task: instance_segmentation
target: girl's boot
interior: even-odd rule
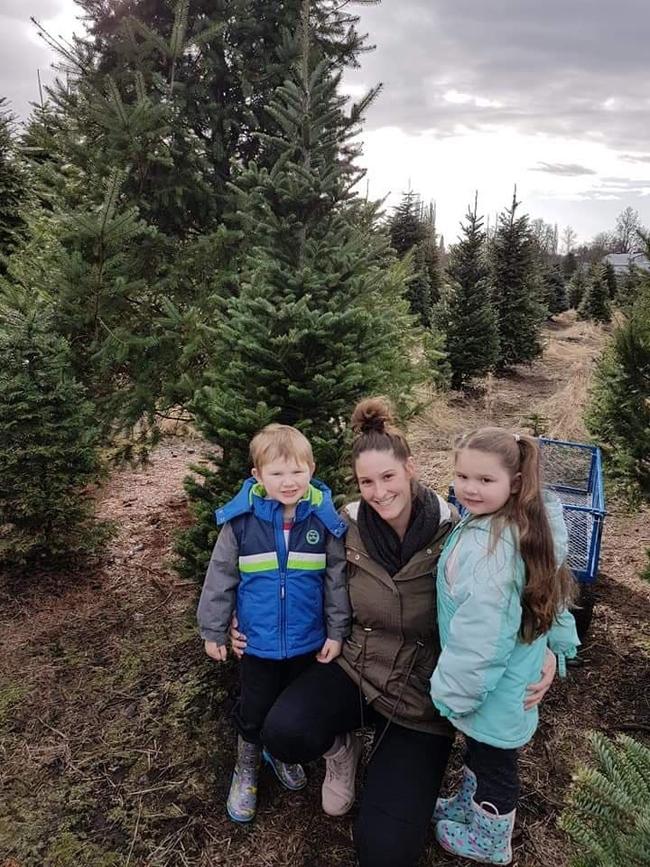
[[[258,745],[244,741],[242,737],[238,735],[237,757],[227,801],[227,812],[232,820],[239,823],[245,823],[250,821],[255,817],[257,798],[257,785],[261,751]]]
[[[448,820],[464,824],[469,824],[472,816],[472,801],[477,788],[477,779],[474,773],[465,765],[463,769],[462,781],[458,792],[452,798],[439,798],[436,803],[432,821]]]
[[[486,801],[479,804],[472,800],[471,807],[472,813],[469,825],[447,820],[439,821],[436,826],[436,838],[442,848],[453,854],[483,863],[502,865],[510,864],[512,858],[511,841],[515,818],[515,809],[507,814],[499,814],[494,805]]]
[[[299,791],[307,785],[307,779],[302,765],[285,763],[274,757],[265,749],[263,749],[263,758],[267,764],[271,767],[280,783],[287,789],[291,791]]]

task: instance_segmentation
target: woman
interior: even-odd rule
[[[353,628],[336,665],[313,665],[281,694],[266,718],[261,738],[271,753],[286,763],[304,763],[325,755],[326,771],[322,794],[325,813],[343,816],[354,803],[354,780],[362,746],[352,731],[366,725],[375,729],[353,838],[361,867],[414,867],[424,849],[426,836],[451,749],[453,730],[432,705],[428,685],[440,652],[436,622],[435,571],[440,550],[457,517],[442,498],[417,481],[413,459],[405,436],[393,423],[390,405],[381,397],[360,402],[353,414],[352,463],[362,500],[347,506],[343,513],[349,525],[346,546]],[[544,679],[529,691],[528,704],[536,704],[546,692],[554,674],[555,658],[547,663]]]

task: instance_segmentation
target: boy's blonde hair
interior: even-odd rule
[[[250,457],[253,467],[259,470],[266,464],[276,459],[294,460],[299,464],[306,464],[313,468],[314,462],[312,448],[307,438],[298,430],[291,426],[274,423],[266,426],[255,435],[250,444]]]

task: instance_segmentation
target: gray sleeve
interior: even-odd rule
[[[341,641],[350,634],[351,624],[351,612],[347,582],[347,562],[344,541],[328,534],[326,545],[326,564],[324,606],[325,613],[327,638]]]
[[[220,645],[225,645],[232,615],[235,608],[237,589],[240,579],[238,563],[238,544],[230,524],[226,523],[221,530],[211,556],[198,606],[197,617],[201,637],[205,640],[213,641]]]

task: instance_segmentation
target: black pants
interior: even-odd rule
[[[283,660],[266,659],[246,654],[242,658],[240,665],[240,693],[233,712],[233,716],[238,732],[245,741],[261,745],[263,742],[260,735],[266,716],[276,700],[283,690],[308,668],[312,665],[316,665],[315,652],[310,653]]]
[[[392,722],[386,731],[366,770],[354,835],[360,867],[414,867],[423,851],[427,832],[452,745],[450,737],[413,731]],[[336,663],[314,665],[285,690],[268,714],[263,730],[263,740],[274,756],[286,762],[306,762],[316,759],[332,747],[335,737],[359,727],[362,721],[358,688]],[[366,704],[364,708],[364,723],[374,726],[376,739],[384,731],[387,720]]]
[[[510,813],[517,805],[520,789],[518,771],[518,750],[497,748],[466,737],[465,763],[474,773],[477,778],[477,791],[474,799],[479,804],[486,801],[494,805],[500,814]]]

